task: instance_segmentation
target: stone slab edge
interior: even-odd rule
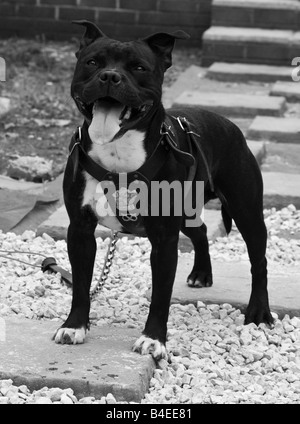
[[[199,107],[225,116],[254,118],[256,115],[277,117],[282,116],[287,107],[285,98],[283,97],[250,95],[242,95],[234,93],[228,96],[228,93],[215,92],[213,97],[210,93],[201,93],[197,91],[184,91],[179,97],[174,100],[173,107]],[[253,100],[252,104],[247,103],[252,100]],[[213,101],[217,98],[218,102]]]
[[[227,82],[231,81],[238,82],[257,81],[266,82],[287,81],[291,81],[291,68],[282,66],[277,66],[249,64],[233,63],[230,64],[225,62],[214,62],[207,70],[206,77],[218,81]]]

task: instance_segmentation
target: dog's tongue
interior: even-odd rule
[[[102,144],[111,141],[120,129],[120,122],[119,118],[124,106],[119,103],[112,103],[104,101],[99,101],[95,103],[93,110],[93,118],[88,130],[90,138],[93,142]]]

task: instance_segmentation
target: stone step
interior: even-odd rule
[[[0,117],[4,116],[4,115],[10,111],[11,107],[11,103],[9,98],[1,97],[0,98]]]
[[[216,62],[208,68],[206,75],[208,78],[219,81],[242,82],[252,81],[273,82],[282,80],[287,81],[291,81],[291,74],[292,70],[290,66],[277,66],[253,64],[217,62]]]
[[[212,24],[222,26],[234,26],[279,29],[292,29],[296,30],[299,28],[300,12],[300,5],[297,1],[291,0],[234,0],[214,0],[212,4]]]
[[[278,172],[296,174],[300,174],[300,143],[279,143],[268,142],[264,143],[265,149],[265,155],[262,161],[261,166],[261,170],[264,172]],[[253,143],[260,143],[258,140]]]
[[[109,393],[113,394],[118,402],[140,402],[149,387],[149,383],[155,368],[155,364],[150,355],[140,355],[131,351],[132,345],[140,335],[138,331],[124,328],[108,327],[91,327],[84,344],[77,345],[55,344],[51,339],[56,329],[61,323],[50,321],[9,318],[5,319],[5,329],[4,340],[0,341],[0,378],[5,379],[11,378],[16,385],[26,384],[32,391],[46,387],[58,387],[62,389],[71,388],[78,399],[88,396],[93,396],[99,399]]]
[[[288,102],[299,102],[300,98],[300,82],[288,81],[277,81],[274,85],[271,90],[270,95],[275,96],[282,96],[286,98]]]
[[[300,119],[296,118],[278,118],[267,116],[256,116],[245,135],[253,140],[266,140],[281,143],[300,143]]]
[[[194,91],[186,91],[176,99],[173,106],[199,106],[206,109],[223,115],[230,116],[253,117],[258,115],[281,116],[285,110],[286,104],[284,97],[267,96],[240,94],[233,93],[230,95],[220,92],[206,93]]]
[[[287,66],[291,64],[291,59],[299,55],[300,37],[300,32],[296,32],[289,30],[282,30],[254,28],[234,27],[212,26],[203,35],[203,53],[202,66],[208,66],[217,61],[251,63],[274,65],[282,65]]]
[[[300,207],[300,174],[296,174],[279,172],[263,172],[264,190],[264,207],[269,208],[274,207],[278,209],[288,206],[289,204],[293,204],[298,210]]]

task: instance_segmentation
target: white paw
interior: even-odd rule
[[[161,359],[167,359],[167,351],[165,345],[158,340],[147,337],[143,334],[134,344],[132,350],[133,348],[133,351],[137,352],[143,355],[150,354],[151,354],[155,361],[159,361]]]
[[[85,327],[81,327],[77,329],[69,328],[59,328],[56,332],[53,337],[55,343],[68,344],[80,344],[84,343],[85,335],[86,335],[86,331]]]

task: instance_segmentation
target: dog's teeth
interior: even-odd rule
[[[130,108],[128,108],[124,116],[124,119],[129,119],[130,118],[132,109]]]

